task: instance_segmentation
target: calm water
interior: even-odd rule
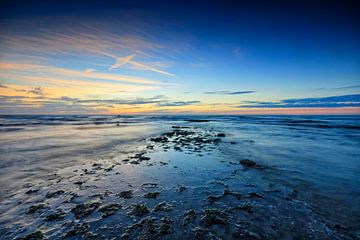
[[[128,226],[146,217],[154,217],[155,221],[169,215],[172,219],[169,233],[160,236],[165,239],[183,239],[200,235],[206,239],[236,239],[246,236],[252,239],[295,239],[300,238],[323,239],[360,239],[360,116],[98,116],[0,116],[0,239],[10,239],[25,236],[32,232],[41,231],[47,238],[58,239],[79,224],[85,223],[89,224],[88,229],[67,238],[85,238],[95,234],[109,238],[114,237],[118,240],[127,230]],[[84,218],[76,219],[72,210],[75,205],[97,200],[100,204],[120,203],[123,207],[110,216],[104,217],[96,209]],[[187,134],[169,142],[155,142],[150,139],[174,130],[173,126],[184,127],[185,131],[190,131],[196,141],[186,144]],[[162,200],[172,206],[172,210],[148,213],[143,216],[133,216],[128,214],[133,204],[145,204],[150,210]],[[204,224],[204,209],[217,209],[223,211],[226,224]],[[183,225],[184,213],[193,208],[197,215],[190,224]],[[248,169],[238,163],[242,159],[249,159],[257,163],[260,167]],[[130,239],[138,237],[145,231],[141,226],[128,231]],[[62,210],[63,216],[55,221],[45,221],[47,215]],[[199,138],[217,138],[218,133],[225,133],[225,137],[210,143],[198,142]],[[134,191],[132,197],[128,199],[119,197],[119,193],[126,190]],[[45,207],[33,213],[28,213],[29,207],[43,203]],[[242,195],[241,199],[223,193],[225,188]],[[237,208],[241,203],[253,206],[252,212]],[[150,191],[161,193],[154,199],[143,198]],[[137,153],[150,159],[133,163]],[[64,191],[53,197],[48,195],[60,189]],[[215,201],[209,201],[209,196],[221,196]],[[146,183],[153,183],[153,189],[146,188]],[[178,191],[182,185],[186,190]],[[255,192],[261,197],[250,195]],[[207,120],[200,122],[187,120]]]

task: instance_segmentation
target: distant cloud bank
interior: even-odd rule
[[[327,97],[317,98],[313,98],[291,99],[287,99],[276,102],[272,102],[250,101],[243,101],[244,105],[237,106],[237,108],[326,108],[349,107],[360,107],[360,94],[356,94],[352,95],[332,96]]]

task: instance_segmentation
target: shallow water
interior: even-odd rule
[[[86,238],[171,239],[197,238],[202,239],[345,239],[360,238],[360,123],[360,116],[35,116],[0,116],[0,239],[20,238],[39,231],[48,239],[66,238],[71,239]],[[76,207],[89,202],[97,203],[83,216],[77,216]],[[144,204],[149,211],[143,214],[131,215],[135,204]],[[104,207],[114,203],[118,204],[109,215],[104,214]],[[250,159],[258,165],[250,167],[240,163],[241,159]],[[124,198],[121,192],[131,190],[130,198]],[[155,206],[162,202],[165,207],[157,212]],[[150,191],[156,197],[151,199],[145,197]],[[194,210],[194,214],[187,214],[189,210]],[[55,213],[55,219],[48,217]]]

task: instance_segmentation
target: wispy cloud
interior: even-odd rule
[[[248,101],[243,101],[244,105],[235,106],[238,108],[328,108],[351,107],[360,107],[360,94],[355,94],[353,95],[331,96],[327,97],[317,98],[313,98],[291,99],[287,99],[275,102]]]
[[[124,65],[129,64],[134,68],[132,69],[141,70],[150,71],[166,75],[171,76],[176,76],[173,74],[162,70],[133,60],[136,55],[137,54],[134,54],[122,57],[118,57],[112,54],[101,52],[103,55],[108,56],[114,58],[116,62],[112,65],[109,68],[109,70],[117,69],[123,66]]]
[[[134,58],[136,54],[133,54],[128,56],[122,57],[114,57],[116,60],[116,62],[112,65],[109,67],[109,70],[115,69],[120,67],[124,65],[130,61],[130,60]]]
[[[59,76],[63,76],[73,78],[85,79],[117,81],[122,82],[140,84],[153,84],[164,85],[164,83],[158,81],[135,77],[123,75],[105,73],[90,71],[82,71],[70,69],[51,66],[32,64],[19,63],[11,62],[0,62],[0,71],[5,71],[5,73],[13,72],[15,74],[22,75],[26,73],[31,76],[41,75],[54,76],[55,74]]]
[[[27,91],[29,93],[42,96],[43,94],[44,96],[44,92],[42,88],[40,87],[33,87],[33,88]]]
[[[203,93],[205,94],[220,95],[237,95],[246,94],[253,93],[256,91],[208,91]]]
[[[184,106],[196,104],[201,103],[201,101],[176,101],[174,102],[169,102],[159,103],[159,106],[178,106],[176,107],[180,106]]]

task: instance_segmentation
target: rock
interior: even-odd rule
[[[215,224],[219,224],[223,225],[227,223],[227,213],[226,215],[223,211],[216,209],[205,209],[203,217],[202,216],[201,220],[206,226],[210,226]]]
[[[34,205],[30,206],[30,207],[27,212],[28,214],[32,214],[38,211],[38,210],[46,208],[46,205],[44,204],[38,204]]]
[[[74,182],[75,185],[79,185],[80,186],[86,182],[84,181],[79,180],[79,181]]]
[[[250,192],[248,196],[246,197],[249,198],[264,198],[263,195],[262,195],[259,193],[254,192]]]
[[[171,226],[169,225],[172,223],[172,219],[168,217],[164,217],[159,220],[160,221],[156,223],[155,218],[150,217],[146,217],[133,224],[128,226],[125,228],[125,232],[121,237],[122,239],[126,239],[147,240],[152,240],[161,239],[161,236],[170,233]]]
[[[242,194],[237,192],[232,191],[228,189],[225,189],[223,194],[224,196],[227,195],[231,195],[238,199],[239,201],[242,197]]]
[[[214,203],[214,202],[219,200],[224,196],[222,195],[216,196],[210,195],[208,196],[207,196],[206,200],[210,203]]]
[[[156,188],[158,185],[158,183],[154,183],[148,182],[149,183],[144,183],[143,182],[142,187],[149,188]]]
[[[32,233],[31,233],[27,235],[26,236],[19,239],[20,240],[42,240],[46,239],[41,231],[37,231]]]
[[[101,208],[98,209],[99,212],[101,212],[103,217],[105,217],[109,216],[113,214],[119,209],[121,209],[122,205],[121,204],[113,203],[114,204],[109,204],[101,207]]]
[[[254,161],[247,159],[242,159],[241,161],[240,159],[240,164],[247,168],[253,168],[257,166],[257,165]]]
[[[150,199],[155,199],[159,196],[160,192],[148,192],[150,193],[146,193],[143,197]]]
[[[142,156],[138,159],[141,161],[147,161],[151,159],[148,157]]]
[[[233,238],[236,239],[252,240],[256,240],[263,239],[256,233],[250,232],[246,230],[247,231],[241,232],[236,232],[232,234]]]
[[[171,232],[170,229],[171,228],[170,224],[172,223],[172,219],[168,217],[164,217],[160,219],[159,232],[160,236],[161,235],[169,234]]]
[[[54,192],[49,192],[46,194],[46,198],[53,198],[54,197],[62,194],[66,192],[63,190],[58,190]]]
[[[249,213],[252,213],[254,208],[254,206],[250,204],[244,203],[240,205],[239,204],[239,208]]]
[[[136,240],[150,240],[157,239],[156,237],[158,234],[157,226],[154,222],[154,218],[149,217],[145,217],[147,218],[142,219],[136,223],[130,225],[125,228],[125,233],[120,237],[125,238],[131,238],[131,232],[138,230],[136,233]]]
[[[162,203],[157,204],[152,211],[152,212],[165,211],[169,211],[173,209],[172,205],[169,204],[165,202],[160,202]]]
[[[125,199],[129,199],[132,198],[133,194],[133,191],[131,190],[126,190],[128,191],[123,191],[118,194],[118,196]]]
[[[217,236],[210,232],[210,230],[198,227],[196,227],[191,230],[194,233],[195,239],[208,240],[221,240],[222,238],[217,237]]]
[[[286,200],[290,200],[296,198],[298,194],[298,192],[295,188],[286,198]]]
[[[186,191],[186,187],[182,185],[180,185],[178,189],[178,193],[179,191],[180,193],[184,191],[185,189]]]
[[[168,140],[168,138],[164,136],[161,137],[151,138],[150,141],[157,142],[167,142]]]
[[[27,191],[26,190],[25,194],[31,194],[35,193],[39,191],[39,189],[31,189]]]
[[[196,218],[196,212],[192,209],[189,210],[184,213],[183,221],[183,225],[187,225],[190,221]]]
[[[218,132],[217,137],[224,137],[227,136],[223,133],[219,133]]]
[[[71,212],[73,212],[76,219],[80,219],[81,218],[89,215],[100,206],[100,203],[98,202],[90,202],[83,204],[79,204],[73,208],[72,207]]]
[[[87,223],[83,223],[75,225],[72,229],[67,232],[64,237],[66,238],[67,237],[75,236],[75,235],[86,232],[89,228],[89,224]]]
[[[127,212],[128,215],[131,215],[142,216],[148,213],[149,213],[149,211],[147,207],[145,205],[141,204],[134,204],[131,211]]]
[[[62,211],[58,211],[55,213],[53,213],[47,216],[46,215],[45,221],[49,222],[50,221],[54,221],[64,218],[64,217],[66,214],[66,213]]]

